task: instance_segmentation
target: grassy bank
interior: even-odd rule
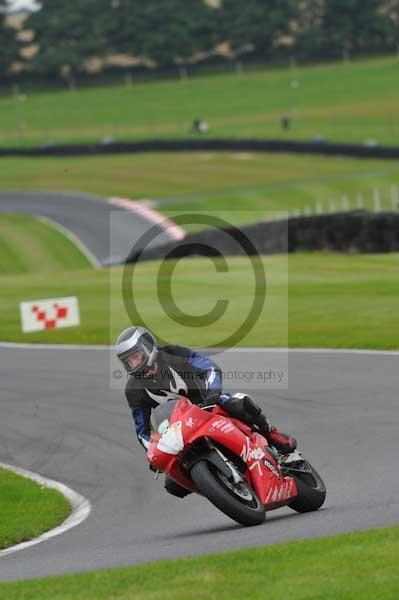
[[[48,141],[63,142],[98,140],[107,135],[122,139],[128,138],[141,139],[152,137],[188,137],[193,119],[202,117],[210,123],[210,136],[312,139],[317,133],[332,141],[339,140],[361,142],[369,138],[376,139],[381,143],[397,144],[399,128],[399,109],[395,97],[398,90],[397,57],[386,58],[292,69],[278,69],[202,77],[181,81],[158,82],[68,91],[24,93],[23,86],[17,96],[0,98],[0,145],[40,144]],[[282,114],[292,115],[293,121],[290,131],[281,131],[280,120]]]
[[[242,345],[310,347],[365,348],[393,349],[398,347],[399,315],[397,309],[397,300],[399,293],[399,255],[351,255],[316,253],[262,257],[267,277],[267,293],[265,306],[256,324],[241,342]],[[50,343],[113,343],[116,336],[129,322],[123,303],[121,284],[122,268],[115,268],[108,271],[83,270],[60,274],[50,280],[47,275],[5,276],[0,278],[2,289],[2,310],[0,314],[0,327],[2,340]],[[251,269],[244,258],[228,259],[229,273],[218,273],[212,263],[205,259],[185,259],[179,262],[172,279],[172,293],[179,308],[189,314],[200,315],[209,312],[219,298],[228,298],[230,302],[224,316],[215,324],[198,328],[184,327],[167,317],[158,300],[157,283],[159,262],[142,263],[137,266],[134,281],[135,298],[146,324],[157,334],[179,343],[196,346],[216,343],[243,321],[253,300],[254,283]],[[81,305],[81,327],[26,334],[20,332],[18,304],[21,300],[77,295]]]
[[[58,525],[66,519],[72,510],[68,501],[56,490],[44,488],[31,480],[4,469],[0,467],[0,549],[34,538]]]
[[[151,154],[77,158],[1,159],[0,187],[4,189],[37,189],[81,191],[102,196],[118,196],[132,198],[153,198],[162,200],[158,208],[172,216],[185,209],[206,212],[216,210],[235,224],[258,221],[274,212],[302,210],[306,207],[315,212],[316,203],[322,203],[325,212],[330,209],[330,200],[334,201],[335,210],[342,210],[342,196],[346,195],[352,208],[357,207],[358,194],[362,195],[365,207],[372,208],[374,188],[380,188],[383,209],[391,209],[390,186],[399,184],[399,161],[355,160],[344,158],[238,153],[174,153],[168,154]]]
[[[0,275],[6,274],[45,273],[61,270],[72,270],[91,266],[87,259],[74,243],[52,226],[28,215],[0,213]]]
[[[153,600],[157,599],[184,600],[188,598],[203,599],[234,599],[247,598],[256,599],[288,597],[294,600],[370,600],[396,600],[399,593],[399,572],[397,568],[397,557],[399,550],[399,526],[387,529],[348,534],[325,538],[273,545],[265,548],[257,548],[173,561],[163,561],[147,565],[125,568],[103,570],[87,574],[73,575],[0,585],[0,598],[6,600],[71,600]]]

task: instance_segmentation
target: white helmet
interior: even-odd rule
[[[126,329],[120,334],[116,342],[116,352],[119,359],[128,373],[131,374],[143,372],[152,367],[157,357],[158,351],[157,343],[154,337],[149,331],[142,327],[135,326]],[[142,352],[142,360],[134,367],[130,364],[129,357],[137,352]]]

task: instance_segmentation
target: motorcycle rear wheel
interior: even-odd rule
[[[302,468],[296,468],[288,469],[288,474],[295,478],[298,493],[297,497],[288,505],[296,512],[302,513],[314,511],[318,510],[324,503],[326,496],[326,487],[321,477],[311,464],[307,460],[302,460],[303,465]]]
[[[212,504],[225,514],[240,524],[247,526],[253,526],[258,525],[264,522],[266,514],[264,507],[252,489],[245,482],[235,489],[233,484],[218,470],[216,466],[205,460],[200,460],[192,466],[190,473],[191,477],[201,494],[207,498]]]

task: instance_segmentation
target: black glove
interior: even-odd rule
[[[269,421],[265,416],[263,413],[260,413],[254,422],[254,423],[262,434],[269,434],[271,430],[271,425]]]

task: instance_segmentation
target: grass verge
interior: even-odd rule
[[[381,143],[396,144],[399,126],[397,57],[386,58],[291,69],[269,69],[253,72],[200,77],[183,81],[168,81],[67,91],[22,93],[0,98],[0,145],[36,145],[51,141],[56,142],[96,141],[110,135],[120,139],[132,138],[137,139],[174,137],[187,138],[194,118],[205,118],[210,124],[209,137],[252,137],[312,139],[317,133],[332,141],[339,140],[361,142],[367,139],[376,139]],[[292,127],[287,131],[281,130],[280,119],[285,114],[292,115]]]
[[[0,550],[18,543],[32,539],[62,523],[71,512],[71,506],[61,493],[53,489],[45,488],[31,480],[4,469],[0,467]]]
[[[397,556],[399,552],[399,526],[384,529],[274,545],[262,548],[256,548],[172,561],[163,561],[141,566],[103,570],[86,574],[72,575],[0,585],[0,598],[10,600],[71,600],[143,600],[230,599],[249,598],[259,600],[270,597],[277,598],[287,597],[294,600],[397,600],[399,592],[399,572],[397,568]]]
[[[88,260],[77,247],[64,235],[54,228],[28,215],[0,213],[0,275],[7,274],[20,274],[46,272],[45,273],[61,270],[72,270],[91,266]]]
[[[262,257],[268,284],[265,306],[255,325],[239,343],[245,346],[278,346],[398,349],[399,314],[397,310],[397,300],[399,293],[399,254],[377,255],[351,255],[319,253]],[[0,313],[0,331],[3,340],[27,342],[108,344],[113,343],[118,333],[130,323],[122,298],[122,267],[108,270],[93,271],[85,270],[62,273],[50,279],[45,274],[1,277],[2,295],[2,309]],[[218,322],[208,326],[196,327],[178,325],[174,319],[167,316],[160,303],[157,288],[159,262],[148,262],[137,265],[134,277],[135,300],[146,324],[157,335],[177,343],[196,346],[215,344],[242,323],[249,310],[254,297],[254,277],[246,258],[228,258],[228,272],[217,272],[212,262],[206,259],[186,258],[177,263],[172,280],[172,293],[178,307],[190,315],[201,315],[210,311],[218,299],[225,298],[229,300],[228,309]],[[18,305],[20,301],[70,295],[78,296],[81,309],[81,327],[24,334],[20,330]],[[163,280],[161,280],[160,295],[165,300]],[[175,316],[173,307],[169,305],[168,310]]]
[[[380,188],[382,209],[392,209],[391,185],[399,185],[399,161],[383,161],[325,157],[244,153],[172,153],[110,156],[105,157],[1,159],[0,187],[4,189],[43,189],[65,191],[79,190],[101,196],[120,196],[134,199],[153,198],[161,200],[159,209],[172,217],[185,209],[203,212],[219,211],[233,224],[247,223],[270,217],[270,213],[309,209],[314,213],[317,203],[321,203],[325,212],[329,211],[332,200],[336,211],[342,209],[342,197],[346,196],[352,208],[358,207],[359,193],[365,207],[372,208],[374,188]]]

